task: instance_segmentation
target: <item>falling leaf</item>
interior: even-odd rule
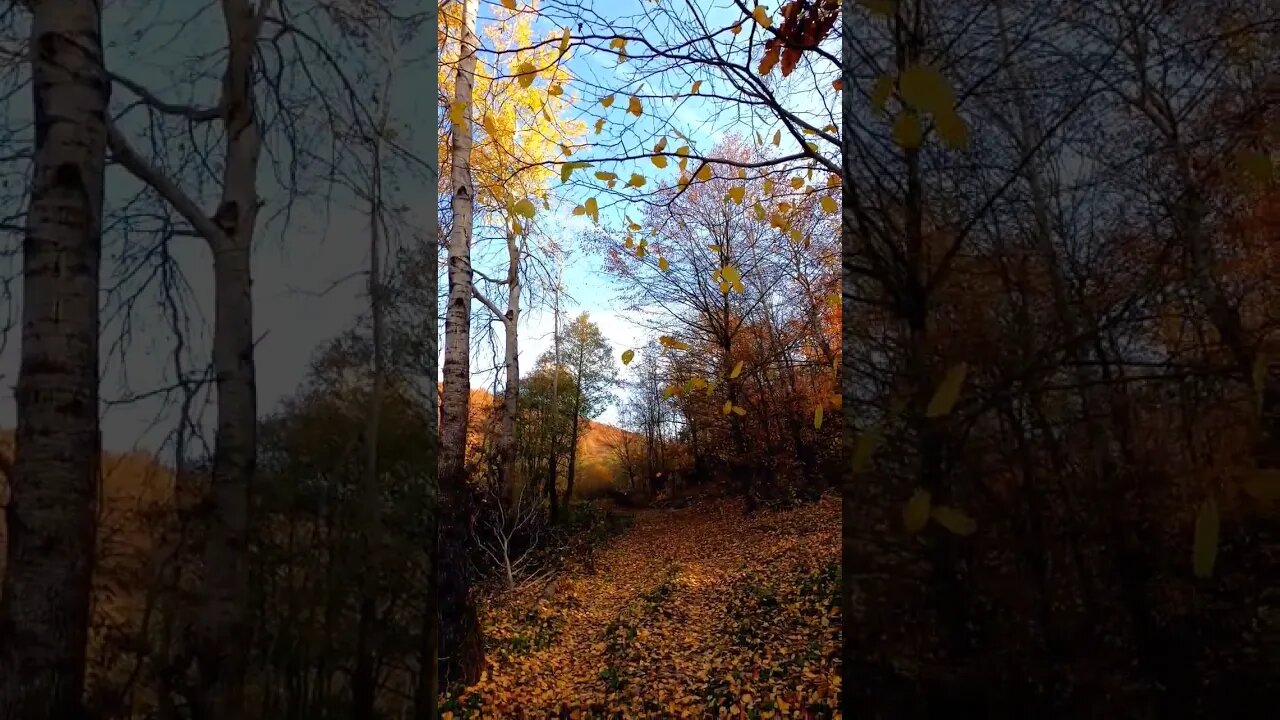
[[[766,8],[762,5],[756,5],[752,13],[752,18],[763,27],[768,28],[772,26],[773,22]]]
[[[642,116],[643,112],[643,108],[641,100],[637,97],[631,96],[629,101],[628,112],[638,117]]]
[[[780,146],[781,138],[781,129],[776,130],[772,138],[772,143],[775,147]]]
[[[852,470],[855,474],[864,470],[873,456],[881,438],[881,430],[878,425],[859,433],[856,443],[852,463]]]
[[[703,81],[699,80],[700,81],[696,81],[692,84],[691,93],[694,94],[698,94],[702,85]]]
[[[1201,504],[1195,522],[1192,559],[1193,571],[1196,578],[1206,579],[1212,576],[1218,550],[1220,527],[1219,510],[1215,499],[1210,497]]]
[[[627,187],[643,187],[646,183],[646,179],[644,176],[637,173],[633,173],[627,183]]]
[[[712,175],[710,164],[703,164],[701,168],[694,175],[695,179],[702,181],[705,181],[710,179]]]
[[[616,180],[617,176],[615,173],[602,171],[595,172],[595,177],[601,181],[605,181]]]
[[[600,134],[606,121],[602,118],[598,118],[595,124],[595,134]]]
[[[610,95],[600,100],[600,103],[603,107],[608,108],[613,104],[615,97],[614,95]]]
[[[659,257],[658,265],[659,271],[667,271],[669,267],[669,263],[665,257]]]
[[[515,10],[517,6],[516,0],[502,0],[502,4],[506,9],[511,10]]]
[[[652,162],[657,168],[662,169],[666,167],[668,163],[668,161],[666,157],[662,155],[655,155],[650,158]]]
[[[764,220],[766,216],[766,211],[764,207],[761,203],[757,201],[753,206],[753,210],[758,221],[759,220]]]
[[[746,414],[746,410],[742,406],[734,405],[732,408],[732,412],[740,416],[744,416]]]
[[[517,69],[518,73],[517,78],[520,86],[526,88],[530,87],[536,78],[537,74],[537,67],[530,62],[526,61],[519,65]]]
[[[456,126],[462,126],[466,121],[466,115],[467,105],[466,101],[458,101],[450,104],[448,116],[451,123]]]
[[[727,193],[727,199],[736,204],[742,204],[745,194],[746,187],[738,186],[730,189]]]
[[[590,167],[590,163],[578,162],[571,162],[562,164],[561,169],[561,177],[562,183],[567,183],[572,174],[573,171],[577,169],[584,169]]]
[[[958,398],[967,373],[967,364],[961,361],[949,369],[934,394],[926,410],[926,417],[933,418],[944,416],[950,413]]]
[[[946,146],[955,149],[961,149],[967,146],[969,141],[968,127],[964,121],[954,109],[948,108],[934,115],[934,126],[938,136]]]
[[[533,217],[535,213],[535,209],[532,202],[526,198],[518,201],[513,208],[513,212],[517,215],[529,218]]]
[[[737,362],[729,376],[730,380],[739,377],[743,369],[744,365],[744,361],[740,361]]]
[[[634,358],[635,353],[633,349],[628,349],[622,353],[621,358],[623,364],[628,366]]]
[[[955,103],[955,97],[947,80],[936,68],[925,64],[918,64],[905,69],[899,80],[899,89],[903,101],[917,110],[936,114],[951,110]]]
[[[1244,150],[1236,151],[1234,159],[1235,164],[1243,175],[1253,184],[1261,186],[1269,184],[1275,176],[1275,165],[1268,153]]]
[[[833,88],[837,91],[842,91],[843,87],[842,79],[836,79],[832,84]]]
[[[734,406],[732,401],[726,400],[722,408],[722,414],[729,415],[732,411]]]
[[[823,407],[819,405],[815,407],[814,418],[813,422],[815,430],[821,429],[823,418]]]
[[[922,141],[922,129],[918,116],[913,112],[908,111],[900,114],[895,121],[892,131],[893,140],[901,147],[908,150],[918,148]]]
[[[930,517],[938,524],[956,535],[967,536],[976,531],[977,526],[975,521],[961,510],[946,506],[934,506],[930,511]]]
[[[835,214],[838,209],[838,204],[834,198],[825,195],[820,198],[819,203],[822,210],[828,214]]]
[[[571,33],[570,28],[564,27],[562,30],[562,34],[560,44],[558,49],[558,53],[561,57],[568,51],[571,41]]]
[[[904,506],[902,514],[904,526],[908,533],[915,534],[925,527],[930,517],[931,494],[922,488],[917,488]]]
[[[1251,478],[1242,482],[1242,488],[1244,492],[1255,499],[1263,501],[1273,501],[1280,500],[1280,470],[1260,470]]]
[[[660,336],[658,339],[660,344],[668,348],[678,350],[687,350],[689,346],[685,343],[671,336]]]
[[[892,77],[887,74],[878,76],[873,86],[870,100],[873,108],[878,112],[885,113],[888,100],[892,97],[894,90],[894,82]]]

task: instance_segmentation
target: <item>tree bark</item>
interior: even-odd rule
[[[466,561],[470,544],[473,509],[465,464],[469,414],[470,374],[469,352],[472,288],[470,246],[472,237],[474,188],[471,176],[470,159],[472,148],[472,105],[478,43],[475,33],[478,0],[462,0],[461,46],[455,85],[455,102],[463,103],[463,121],[452,129],[451,154],[452,224],[448,244],[448,269],[449,295],[447,300],[442,393],[440,475],[442,507],[440,586],[441,625],[440,632],[441,687],[447,687],[454,682],[473,683],[478,679],[484,663],[481,630],[471,597]]]
[[[227,29],[228,56],[222,89],[226,141],[221,200],[214,218],[221,232],[210,239],[214,257],[215,297],[214,362],[218,414],[205,543],[203,588],[195,611],[196,656],[200,675],[195,700],[197,720],[215,720],[241,716],[248,643],[247,606],[247,519],[250,484],[255,471],[257,451],[256,377],[254,355],[251,250],[259,204],[256,179],[261,142],[253,95],[254,53],[260,22],[249,0],[222,0],[222,10]]]
[[[81,717],[95,544],[100,457],[98,390],[99,277],[106,138],[105,121],[111,88],[103,65],[100,4],[91,0],[31,3],[30,43],[35,133],[34,166],[23,251],[23,328],[19,376],[15,394],[18,419],[6,517],[9,552],[0,603],[0,718],[74,718]]]

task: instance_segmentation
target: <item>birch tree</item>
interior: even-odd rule
[[[103,59],[101,5],[93,0],[44,0],[27,4],[31,15],[28,56],[31,71],[35,138],[23,252],[23,326],[20,371],[15,395],[18,417],[15,454],[8,477],[10,492],[6,515],[8,557],[0,597],[0,716],[18,718],[80,717],[84,684],[100,468],[98,387],[99,279],[103,209],[107,111],[110,87]]]

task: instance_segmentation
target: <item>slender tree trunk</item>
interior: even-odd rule
[[[474,189],[471,176],[470,159],[472,148],[472,105],[478,43],[475,33],[478,0],[462,0],[461,48],[455,85],[455,101],[464,104],[463,121],[452,129],[451,156],[452,224],[448,245],[448,269],[449,291],[446,313],[442,403],[441,451],[439,464],[443,514],[440,555],[440,597],[441,611],[440,646],[442,688],[454,682],[474,683],[478,679],[484,663],[481,630],[471,597],[466,558],[471,544],[470,528],[473,512],[465,463],[469,413],[470,374],[469,351],[472,289],[471,248]]]
[[[563,267],[558,250],[556,255],[557,269],[556,285],[553,290],[553,359],[551,400],[548,472],[545,489],[549,503],[549,517],[552,524],[559,523],[559,509],[557,483],[559,451],[559,385],[561,358],[559,325],[560,317],[560,295],[563,277]]]
[[[111,87],[103,67],[100,4],[91,0],[31,3],[30,53],[35,127],[34,166],[23,251],[23,328],[19,376],[15,396],[18,420],[6,517],[8,553],[0,604],[0,717],[42,719],[81,717],[95,544],[100,456],[98,389],[99,275],[106,138],[105,117]]]
[[[254,52],[260,23],[249,0],[223,0],[222,8],[228,36],[228,60],[223,80],[224,126],[227,135],[221,201],[214,219],[222,232],[213,239],[215,298],[214,362],[218,415],[204,554],[203,588],[196,609],[196,654],[200,675],[195,702],[197,720],[215,720],[241,716],[248,643],[247,608],[247,520],[250,485],[256,466],[256,391],[251,283],[251,250],[259,204],[256,179],[261,142],[253,95]]]
[[[373,169],[370,202],[370,263],[368,285],[370,304],[373,359],[372,382],[366,428],[366,460],[361,492],[362,536],[361,589],[357,633],[356,665],[352,681],[352,716],[358,720],[375,717],[376,678],[373,635],[377,626],[376,611],[376,574],[380,558],[380,513],[378,488],[380,424],[385,383],[384,322],[384,288],[381,278],[381,173],[380,136],[373,139]],[[385,111],[382,120],[385,127]]]
[[[580,434],[582,389],[580,385],[576,389],[572,411],[572,423],[567,454],[566,475],[566,486],[563,503],[564,507],[569,508],[573,500],[577,455]],[[578,377],[580,381],[583,376],[580,367]]]

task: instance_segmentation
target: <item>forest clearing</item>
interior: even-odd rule
[[[644,718],[839,718],[839,501],[829,494],[817,502],[780,510],[766,510],[744,519],[739,499],[703,498],[683,508],[642,509],[635,513],[633,526],[595,551],[589,559],[578,559],[548,583],[539,583],[505,594],[482,611],[482,622],[494,648],[482,680],[442,707],[442,718],[501,717]]]

